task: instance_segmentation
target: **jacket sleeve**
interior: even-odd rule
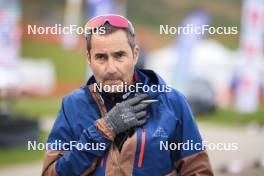
[[[204,145],[196,123],[195,119],[189,106],[184,96],[180,94],[179,97],[179,102],[177,106],[179,110],[178,113],[178,124],[176,130],[175,142],[179,147],[177,150],[173,151],[173,155],[174,165],[178,174],[182,176],[212,176],[213,174],[212,168],[209,159],[206,149]]]
[[[96,121],[95,123],[83,131],[77,142],[84,146],[88,143],[98,145],[105,144],[98,150],[87,150],[79,148],[75,145],[69,147],[68,144],[74,139],[74,135],[71,127],[67,117],[68,115],[65,110],[65,103],[63,99],[61,108],[48,139],[48,149],[45,154],[44,159],[42,173],[43,176],[53,176],[58,175],[62,176],[71,175],[71,176],[78,175],[86,175],[94,170],[98,160],[101,157],[105,154],[105,152],[111,144],[113,140],[113,135],[105,125],[101,119]],[[68,147],[65,151],[65,149],[68,145]]]

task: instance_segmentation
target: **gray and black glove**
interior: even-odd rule
[[[143,125],[147,120],[147,111],[145,110],[148,104],[139,102],[148,96],[145,94],[141,94],[132,98],[116,104],[106,115],[104,118],[107,125],[115,134],[120,134],[118,133],[124,132],[130,129],[130,128]]]

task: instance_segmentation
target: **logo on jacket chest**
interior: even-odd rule
[[[155,137],[162,138],[168,138],[168,134],[164,128],[160,126],[158,126],[156,130],[154,132],[152,136],[152,137],[157,138]]]

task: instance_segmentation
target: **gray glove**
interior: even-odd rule
[[[115,134],[120,134],[118,133],[124,132],[130,129],[130,128],[143,125],[147,120],[147,111],[144,109],[149,105],[145,103],[141,103],[139,102],[148,96],[145,94],[141,94],[132,98],[116,104],[106,115],[104,118],[107,125]]]

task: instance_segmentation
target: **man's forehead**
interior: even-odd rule
[[[127,42],[128,44],[128,40],[126,32],[122,30],[118,30],[114,32],[113,33],[101,35],[97,34],[92,35],[92,36],[91,40],[92,44],[102,44],[106,43],[105,44],[111,43],[115,44],[113,43],[122,43]]]
[[[120,49],[114,50],[110,50],[104,49],[106,50],[103,49],[101,50],[94,50],[94,52],[92,53],[97,54],[114,54],[123,53],[127,53],[127,51],[125,50]]]
[[[122,30],[118,30],[110,34],[104,35],[93,35],[91,41],[91,50],[93,50],[95,52],[107,52],[112,51],[110,52],[125,51],[129,49],[130,49],[126,33]]]

